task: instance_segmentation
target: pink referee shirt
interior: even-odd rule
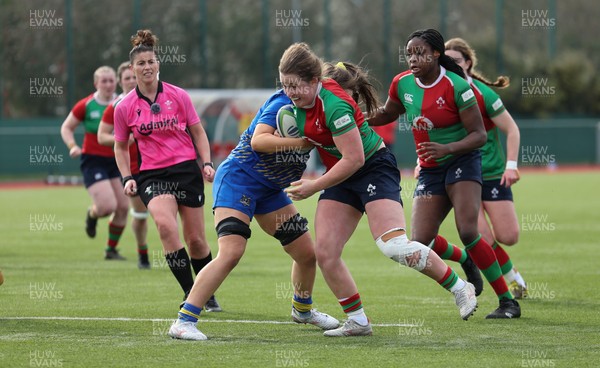
[[[198,124],[200,120],[192,104],[189,96],[183,89],[159,80],[158,92],[155,102],[151,101],[140,93],[137,87],[116,104],[114,118],[114,137],[116,141],[127,142],[131,131],[136,140],[142,160],[140,170],[150,170],[168,167],[189,160],[197,159],[196,151],[190,135],[186,130],[189,126]],[[156,102],[160,107],[160,112],[153,113],[150,106]]]

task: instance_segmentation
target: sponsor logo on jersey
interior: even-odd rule
[[[152,121],[147,123],[143,123],[139,126],[137,128],[138,133],[144,136],[148,136],[152,134],[154,130],[159,131],[164,131],[179,130],[178,123],[178,119],[175,117],[163,117],[162,120],[156,121]]]
[[[90,112],[90,118],[93,119],[97,119],[101,117],[101,114],[99,110],[94,110]]]
[[[404,93],[404,98],[405,102],[409,103],[410,104],[414,103],[413,102],[413,95],[408,93]]]
[[[342,117],[334,121],[334,126],[338,129],[339,129],[351,123],[352,122],[352,118],[347,114]]]
[[[463,102],[465,102],[474,97],[474,92],[470,89],[469,89],[461,95],[461,97],[463,100]]]
[[[494,110],[495,111],[499,110],[503,105],[503,104],[500,98],[499,98],[493,103],[492,107]]]
[[[413,119],[412,123],[413,125],[413,129],[417,130],[428,131],[432,130],[434,127],[434,125],[432,121],[426,117],[422,116],[418,116]]]

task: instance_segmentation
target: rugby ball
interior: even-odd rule
[[[280,136],[283,137],[296,138],[300,137],[300,133],[297,124],[293,105],[289,104],[281,107],[278,112],[276,116],[276,120],[277,130]]]

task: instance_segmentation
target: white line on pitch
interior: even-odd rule
[[[40,317],[32,316],[30,317],[0,317],[0,320],[56,320],[79,321],[114,321],[137,322],[172,322],[176,318],[170,319],[135,318],[121,317],[74,317],[54,316]],[[226,320],[200,319],[199,323],[235,323],[258,324],[281,324],[285,325],[290,324],[295,324],[295,322],[287,321],[270,321],[248,320]],[[372,326],[379,327],[418,327],[417,325],[411,324],[390,324],[385,323],[381,324],[372,324]]]

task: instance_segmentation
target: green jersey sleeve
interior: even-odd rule
[[[456,105],[458,108],[459,112],[477,104],[475,95],[473,91],[466,80],[462,78],[458,75],[448,71],[448,74],[453,83],[454,87],[454,96]]]
[[[497,116],[506,110],[504,106],[502,101],[497,93],[491,88],[485,84],[479,81],[474,79],[473,82],[481,92],[484,101],[487,114],[491,118]]]
[[[333,104],[329,104],[325,112],[327,128],[331,131],[333,136],[338,136],[346,133],[356,127],[356,123],[354,117],[354,111],[351,105],[341,99],[337,99]]]

